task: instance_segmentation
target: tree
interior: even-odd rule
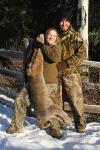
[[[78,12],[77,16],[78,24],[79,29],[78,29],[81,34],[83,38],[86,42],[87,50],[87,59],[88,57],[88,12],[89,0],[78,0]]]

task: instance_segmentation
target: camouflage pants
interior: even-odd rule
[[[21,131],[22,131],[24,123],[24,122],[26,115],[27,109],[30,105],[31,104],[29,98],[28,92],[26,88],[23,88],[17,96],[14,103],[13,114],[12,120],[10,126],[15,128],[17,132],[18,130],[18,132]],[[47,84],[48,90],[50,94],[50,96],[55,104],[58,104],[61,108],[63,104],[62,101],[62,93],[61,95],[62,90],[61,92],[62,87],[57,84]]]
[[[59,84],[46,84],[49,92],[50,94],[50,96],[54,103],[55,104],[59,105],[62,109],[63,107],[62,94],[62,85],[58,83]]]
[[[11,125],[9,126],[13,127],[18,131],[22,131],[24,122],[26,115],[27,108],[30,104],[30,102],[28,94],[27,89],[24,87],[17,96],[14,103],[13,111],[13,115],[11,123]]]
[[[72,111],[74,118],[75,127],[77,128],[77,126],[85,126],[86,123],[84,113],[84,103],[82,89],[80,75],[79,73],[74,73],[66,75],[66,77],[63,77],[63,92],[65,93],[65,97],[67,93],[67,101],[68,101]]]

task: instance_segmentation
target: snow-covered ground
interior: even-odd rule
[[[10,121],[11,123],[12,110],[9,108],[1,104],[0,105],[0,150],[38,150],[36,149],[43,150],[48,150],[46,149],[55,150],[61,149],[64,150],[100,150],[100,123],[91,123],[87,124],[87,125],[85,133],[76,133],[74,127],[75,126],[65,126],[61,131],[64,135],[60,140],[58,139],[53,138],[49,135],[47,134],[46,130],[41,130],[39,127],[37,122],[35,118],[27,117],[26,118],[25,123],[25,127],[23,133],[16,133],[12,135],[6,133],[5,131],[9,125]]]

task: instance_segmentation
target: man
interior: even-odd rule
[[[58,16],[58,20],[59,30],[58,28],[59,33],[59,37],[60,37],[65,48],[65,50],[63,54],[63,61],[62,61],[57,65],[58,71],[62,74],[63,80],[64,93],[66,93],[69,99],[68,101],[72,109],[73,115],[74,116],[75,128],[77,132],[84,132],[86,126],[86,122],[84,114],[84,104],[82,90],[80,75],[78,71],[78,66],[81,62],[82,60],[86,59],[86,47],[84,42],[82,38],[79,33],[75,31],[72,27],[70,23],[71,19],[71,15],[70,11],[68,12],[64,11]]]

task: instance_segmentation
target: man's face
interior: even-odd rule
[[[47,35],[46,38],[46,39],[49,44],[53,44],[56,43],[57,37],[57,32],[54,30],[50,30]]]
[[[61,30],[63,31],[67,31],[68,27],[69,29],[70,23],[66,18],[64,18],[60,21],[59,25]]]

